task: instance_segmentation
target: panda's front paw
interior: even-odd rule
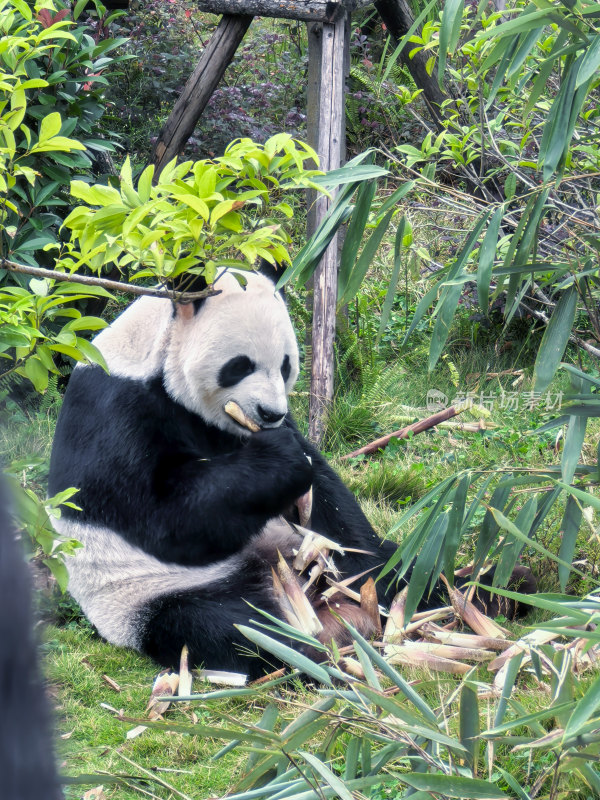
[[[296,438],[292,430],[286,427],[280,427],[275,429],[268,429],[252,434],[249,441],[249,449],[252,456],[265,468],[272,473],[273,484],[280,486],[288,501],[292,502],[309,490],[313,480],[313,470],[311,462],[307,457],[300,442]]]

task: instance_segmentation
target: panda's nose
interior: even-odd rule
[[[284,418],[285,414],[278,411],[274,411],[264,408],[258,404],[257,410],[258,414],[262,421],[269,424],[273,424],[279,422]]]

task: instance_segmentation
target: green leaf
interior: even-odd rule
[[[447,0],[443,5],[441,24],[439,34],[438,71],[438,81],[440,88],[444,88],[444,75],[446,64],[447,55],[453,52],[457,44],[460,33],[460,29],[464,8],[464,0]]]
[[[77,337],[76,346],[79,351],[85,358],[85,359],[91,363],[100,365],[105,372],[109,372],[107,365],[103,356],[99,349],[95,345],[80,337]]]
[[[562,358],[572,330],[576,312],[578,294],[574,286],[566,290],[561,296],[554,310],[544,333],[536,358],[534,369],[534,391],[543,393],[548,387],[557,369]]]
[[[62,125],[62,121],[60,113],[56,112],[52,112],[44,117],[41,121],[39,131],[38,142],[41,143],[55,136],[60,132]]]
[[[502,800],[508,796],[490,782],[478,779],[440,774],[405,773],[397,776],[399,780],[414,788],[453,798],[464,798],[470,800]]]
[[[344,305],[350,301],[358,292],[386,232],[395,210],[389,211],[372,232],[361,253],[348,278],[344,293],[338,302],[339,305]]]
[[[406,218],[404,215],[400,221],[396,232],[394,250],[394,264],[392,272],[381,312],[378,332],[376,340],[376,348],[380,342],[390,316],[394,301],[398,283],[400,271],[402,263],[401,254],[404,232],[406,225]]]
[[[559,557],[563,563],[558,565],[558,573],[561,590],[565,591],[571,571],[566,565],[571,564],[574,556],[577,536],[580,528],[582,517],[582,510],[580,505],[577,501],[574,496],[570,495],[567,500],[563,517],[561,523],[559,533],[561,540],[559,552]]]
[[[580,87],[596,74],[600,65],[600,35],[596,35],[593,39],[584,56],[579,67],[575,84],[576,89]]]
[[[364,182],[359,188],[354,209],[348,225],[340,258],[340,266],[338,276],[338,301],[342,298],[347,288],[350,277],[357,258],[358,252],[369,216],[377,185],[375,180]]]
[[[489,290],[491,278],[496,252],[500,227],[504,212],[503,207],[499,207],[494,213],[489,224],[480,249],[477,276],[477,281],[478,303],[483,312],[487,312],[489,304]]]
[[[354,796],[346,787],[343,781],[336,775],[321,761],[314,755],[305,751],[299,751],[299,753],[312,768],[334,791],[341,800],[354,800]]]
[[[504,182],[504,197],[508,200],[512,200],[517,190],[517,177],[514,172],[510,172],[506,177],[506,179]]]
[[[281,643],[257,630],[241,625],[234,626],[247,638],[259,647],[271,653],[285,663],[291,664],[292,666],[323,684],[332,685],[330,677],[324,668],[316,664],[305,656],[286,645]]]
[[[480,733],[479,714],[479,710],[477,692],[472,686],[465,682],[461,689],[460,697],[459,726],[460,732],[459,736],[461,744],[465,747],[469,754],[469,758],[471,770],[474,771],[478,761],[480,746],[479,731]]]
[[[25,361],[24,368],[24,373],[34,386],[35,390],[40,393],[43,393],[46,389],[48,385],[48,371],[37,356],[32,356]]]

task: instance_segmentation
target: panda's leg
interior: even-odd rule
[[[190,655],[190,666],[245,673],[251,680],[282,666],[270,660],[268,654],[257,654],[256,648],[234,626],[238,624],[248,625],[250,618],[260,621],[261,615],[248,606],[248,602],[260,609],[280,618],[281,612],[268,591],[257,587],[213,585],[156,599],[146,609],[146,621],[140,649],[156,661],[166,667],[178,668],[182,647],[187,644]]]
[[[283,615],[274,595],[271,566],[276,564],[280,554],[289,561],[302,539],[284,520],[272,520],[258,537],[254,538],[243,552],[238,566],[224,579],[191,589],[157,597],[144,606],[140,649],[164,666],[178,667],[181,650],[184,644],[188,646],[192,663],[206,668],[242,672],[254,678],[281,666],[265,653],[258,657],[256,649],[236,628],[237,624],[247,625],[251,617],[259,622],[263,618],[255,609],[263,610],[281,619]]]

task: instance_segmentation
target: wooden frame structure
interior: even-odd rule
[[[345,154],[344,107],[344,89],[349,60],[350,15],[355,9],[373,4],[373,0],[196,0],[199,10],[223,15],[212,37],[184,88],[157,140],[153,155],[157,176],[167,163],[179,153],[191,135],[200,117],[255,16],[262,16],[300,20],[307,22],[309,40],[308,139],[320,157],[320,168],[327,171],[340,167]],[[330,244],[314,274],[310,409],[309,414],[309,437],[319,443],[323,434],[324,411],[333,396],[333,353],[337,291],[338,245],[336,237]],[[331,201],[320,194],[313,202],[309,215],[308,234],[312,233],[326,214]]]

